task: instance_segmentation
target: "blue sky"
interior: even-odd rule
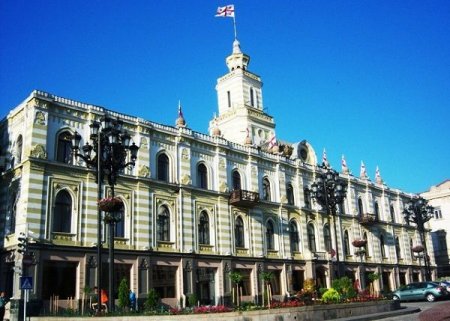
[[[383,178],[390,187],[410,192],[420,192],[450,177],[450,1],[366,0],[304,0],[180,1],[99,1],[1,0],[0,5],[0,115],[1,119],[35,88],[64,97],[97,105],[164,124],[174,125],[180,99],[189,128],[206,134],[209,120],[217,110],[216,79],[227,72],[225,57],[231,53],[233,38],[232,18],[214,18],[218,6],[235,3],[238,36],[243,51],[251,56],[249,70],[261,76],[263,81],[264,105],[276,121],[277,138],[292,142],[308,140],[320,156],[324,147],[332,165],[339,170],[342,153],[353,173],[359,176],[360,164],[363,160],[372,181],[378,164]]]

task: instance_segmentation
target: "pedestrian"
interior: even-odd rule
[[[0,292],[0,321],[3,321],[4,319],[5,312],[5,308],[7,301],[5,296],[5,292],[1,291],[3,292]]]
[[[102,289],[101,292],[101,304],[102,308],[104,308],[106,312],[107,310],[108,296],[106,290]]]
[[[130,306],[130,310],[134,311],[137,310],[136,307],[136,296],[132,289],[130,289],[129,296]]]

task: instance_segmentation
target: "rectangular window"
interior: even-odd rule
[[[440,207],[435,207],[434,212],[434,218],[437,219],[442,219],[442,213]]]
[[[228,103],[228,107],[231,107],[231,95],[230,91],[227,91],[227,97]]]
[[[251,289],[251,270],[249,269],[237,269],[238,273],[239,271],[242,276],[242,279],[240,283],[239,284],[240,289],[242,289],[242,295],[245,296],[249,296],[252,294]]]

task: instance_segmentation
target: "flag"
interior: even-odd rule
[[[183,115],[181,107],[181,103],[179,100],[178,113],[179,118],[183,118]]]
[[[362,160],[361,162],[360,177],[363,178],[367,178],[367,174],[365,166]]]
[[[277,142],[275,135],[269,140],[269,148],[275,147],[274,146],[278,143]]]
[[[216,17],[235,17],[234,6],[235,5],[229,5],[222,7],[218,7],[217,12],[215,16]]]
[[[344,155],[342,155],[342,172],[347,173],[348,173],[348,169]]]
[[[323,152],[322,161],[323,165],[324,165],[328,167],[329,165],[327,158],[327,156],[325,148],[324,148]]]

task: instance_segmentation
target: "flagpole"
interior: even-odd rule
[[[234,37],[236,41],[237,39],[237,31],[236,24],[235,13],[234,11],[233,19],[234,33]]]

